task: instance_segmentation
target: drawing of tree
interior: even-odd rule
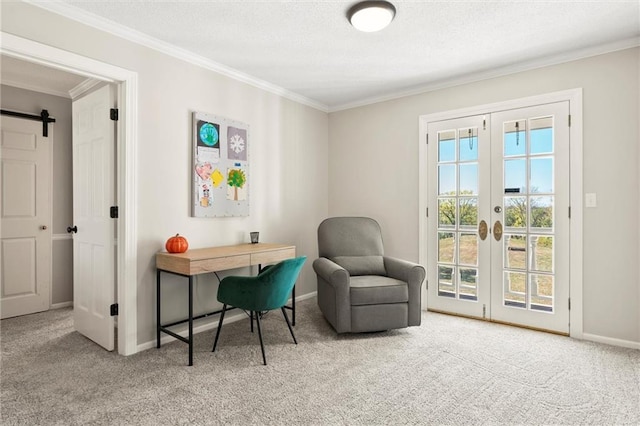
[[[238,189],[243,187],[246,182],[246,177],[243,171],[239,169],[230,169],[228,173],[227,181],[228,185],[234,188],[234,201],[238,201]]]

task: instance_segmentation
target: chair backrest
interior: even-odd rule
[[[326,219],[318,226],[318,242],[319,256],[328,258],[343,267],[352,275],[386,275],[383,258],[384,250],[380,226],[375,220],[365,217],[335,217]]]
[[[294,258],[285,260],[275,265],[271,266],[256,277],[255,299],[255,306],[253,310],[268,310],[277,309],[285,305],[290,295],[301,270],[306,260],[306,255]]]

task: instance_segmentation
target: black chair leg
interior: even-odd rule
[[[297,341],[292,328],[291,324],[287,315],[284,307],[281,307],[281,312],[282,310],[283,315],[288,326],[290,332],[293,338],[295,344],[297,345]]]
[[[227,305],[225,304],[224,303],[223,307],[219,322],[213,347],[212,352],[215,352],[216,347],[221,330],[226,309]]]
[[[261,330],[260,312],[256,311],[256,322],[260,341],[262,354],[263,360],[264,365],[267,365],[265,353],[263,340]]]
[[[251,329],[252,334],[254,331],[254,311],[250,311],[250,315]]]

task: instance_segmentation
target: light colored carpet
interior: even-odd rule
[[[337,336],[320,314],[314,298],[300,303],[295,331],[300,345],[294,345],[278,310],[264,317],[264,327],[268,366],[262,366],[257,334],[250,334],[248,319],[224,325],[216,354],[210,352],[215,329],[195,336],[194,367],[186,367],[187,346],[178,341],[125,358],[103,350],[74,331],[69,308],[2,321],[1,421],[2,425],[59,425],[306,424],[593,424],[597,425],[640,424],[640,352],[501,325],[425,312],[422,326],[388,332]]]

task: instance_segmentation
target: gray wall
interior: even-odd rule
[[[22,2],[2,2],[1,26],[3,31],[134,71],[138,73],[137,218],[137,281],[126,284],[137,288],[137,306],[138,344],[146,345],[155,339],[156,272],[154,265],[155,254],[163,249],[166,239],[178,233],[187,237],[192,248],[234,244],[249,241],[249,231],[260,231],[261,241],[295,244],[298,254],[309,257],[298,282],[298,295],[315,291],[315,279],[310,262],[317,256],[316,231],[318,223],[327,216],[328,117],[326,113],[115,36]],[[197,110],[250,124],[250,175],[249,180],[250,216],[241,218],[190,218],[191,182],[191,113]],[[162,314],[165,321],[184,316],[187,296],[183,279],[168,277],[164,282]],[[214,277],[198,277],[195,292],[195,311],[200,312],[221,306],[216,302],[217,285]]]
[[[136,286],[138,297],[138,343],[143,344],[154,340],[155,284],[154,254],[162,248],[166,238],[178,232],[188,237],[191,247],[231,244],[247,240],[249,231],[260,230],[261,240],[296,244],[299,253],[316,258],[316,227],[327,215],[364,214],[381,220],[388,254],[418,260],[418,119],[420,115],[579,87],[584,88],[584,191],[598,193],[598,208],[584,210],[584,333],[640,342],[639,242],[638,137],[639,49],[633,49],[330,114],[325,113],[24,3],[3,1],[1,21],[3,31],[138,72],[139,81],[138,176],[138,257]],[[228,117],[251,124],[251,216],[247,218],[199,219],[189,217],[191,111],[200,111]],[[187,301],[182,286],[169,281],[163,311],[168,317],[180,316]],[[197,311],[214,305],[215,284],[202,278],[196,288]],[[308,261],[300,279],[299,295],[315,291],[315,277]]]
[[[52,205],[52,304],[64,303],[73,301],[73,261],[72,240],[65,230],[72,222],[72,154],[71,99],[46,94],[4,85],[0,89],[0,103],[3,109],[11,110],[39,115],[43,109],[47,109],[52,117],[56,119],[54,127],[52,180],[53,178]]]
[[[418,179],[419,166],[418,145],[418,116],[575,88],[583,88],[584,136],[583,180],[585,193],[598,193],[598,208],[584,209],[583,333],[640,343],[639,218],[639,145],[640,49],[635,48],[511,75],[329,114],[329,215],[368,215],[380,220],[384,233],[385,249],[389,254],[417,261],[419,252]]]

